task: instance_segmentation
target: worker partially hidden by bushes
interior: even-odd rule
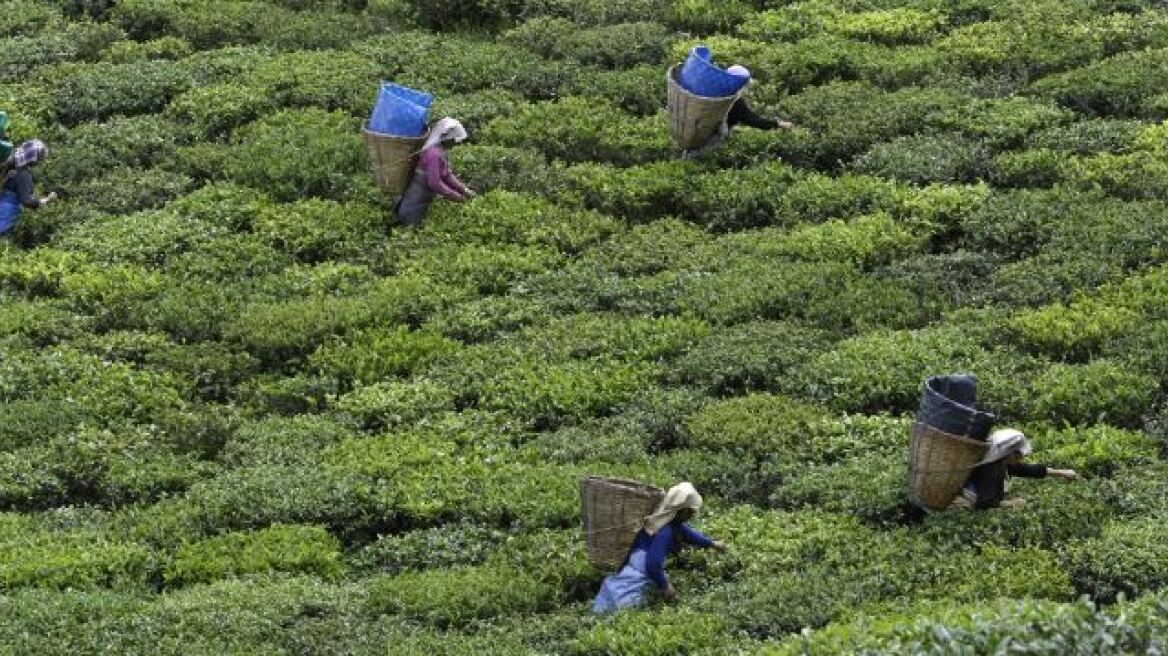
[[[795,126],[788,121],[763,117],[755,112],[745,101],[745,88],[728,111],[726,118],[717,131],[701,148],[684,152],[683,157],[688,158],[693,157],[719,146],[737,125],[742,125],[760,130],[791,129]],[[750,79],[751,75],[746,67],[739,65],[733,65],[726,69],[729,74]]]
[[[12,229],[24,208],[37,209],[55,200],[56,196],[55,192],[41,198],[34,197],[34,180],[31,169],[47,156],[47,147],[39,140],[31,140],[23,143],[15,150],[8,161],[2,165],[3,184],[0,196],[0,236]]]
[[[670,488],[656,510],[646,517],[621,570],[606,578],[593,604],[593,612],[599,614],[613,612],[623,608],[638,606],[644,603],[648,587],[652,582],[667,600],[675,600],[677,593],[667,578],[664,568],[666,556],[677,553],[685,543],[705,548],[726,549],[725,545],[688,526],[685,522],[693,517],[702,504],[702,498],[690,482],[682,482]]]
[[[985,509],[998,507],[1019,508],[1025,504],[1025,499],[1018,497],[1005,498],[1008,477],[1043,478],[1050,476],[1071,480],[1078,479],[1076,471],[1050,468],[1045,465],[1024,463],[1024,459],[1032,450],[1028,440],[1020,431],[1013,429],[999,429],[990,436],[988,453],[972,470],[959,496],[954,500],[951,507]]]
[[[443,118],[431,129],[421,151],[418,163],[410,183],[398,203],[396,211],[403,224],[410,227],[419,227],[436,194],[455,202],[463,202],[478,195],[466,186],[453,174],[445,150],[465,140],[468,135],[461,122],[451,118]]]

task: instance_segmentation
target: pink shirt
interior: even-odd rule
[[[453,174],[445,155],[445,151],[439,146],[433,146],[424,150],[420,156],[418,166],[424,173],[427,185],[431,191],[445,198],[456,201],[463,200],[467,189],[465,185]]]

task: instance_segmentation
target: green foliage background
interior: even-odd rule
[[[41,136],[53,150],[38,179],[63,200],[24,218],[0,252],[0,653],[342,654],[1137,653],[1168,649],[1168,462],[1168,241],[1168,10],[1153,0],[121,0],[0,0],[0,101],[17,139]],[[978,374],[984,403],[1032,436],[1036,460],[1080,470],[1082,482],[1015,482],[1024,510],[934,516],[918,526],[904,524],[905,444],[923,377],[958,370]],[[681,603],[596,619],[586,609],[604,574],[586,564],[579,529],[578,477],[587,473],[696,484],[709,502],[696,524],[733,545],[729,554],[692,553],[672,568]],[[390,201],[374,187],[358,132],[383,78],[434,92],[439,113],[462,117],[473,138],[452,153],[456,170],[483,195],[468,204],[437,203],[419,232],[393,228]],[[791,132],[739,131],[718,150],[695,160],[678,160],[664,117],[663,71],[698,41],[755,72],[752,103],[799,126]]]

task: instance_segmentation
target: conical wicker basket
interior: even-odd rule
[[[401,195],[409,184],[417,162],[418,154],[425,141],[425,136],[413,137],[404,137],[371,132],[367,126],[363,129],[363,137],[376,181],[381,190],[392,195]]]
[[[588,560],[595,566],[602,569],[614,569],[622,565],[646,516],[654,512],[664,497],[664,491],[657,487],[623,479],[588,476],[581,479],[581,495],[583,530]]]
[[[911,430],[908,467],[909,471],[910,501],[926,510],[944,510],[958,494],[972,469],[986,455],[987,442],[950,434],[916,421]]]
[[[703,146],[715,135],[739,95],[719,97],[705,97],[692,94],[681,87],[677,79],[679,67],[675,65],[667,72],[667,106],[670,118],[671,133],[676,145],[685,150],[694,150]]]

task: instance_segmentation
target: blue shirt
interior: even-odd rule
[[[642,529],[638,533],[630,551],[643,550],[647,552],[645,573],[661,591],[669,585],[664,569],[665,560],[668,555],[677,553],[684,543],[706,548],[714,546],[714,540],[684,523],[676,521],[665,525],[651,537]]]

